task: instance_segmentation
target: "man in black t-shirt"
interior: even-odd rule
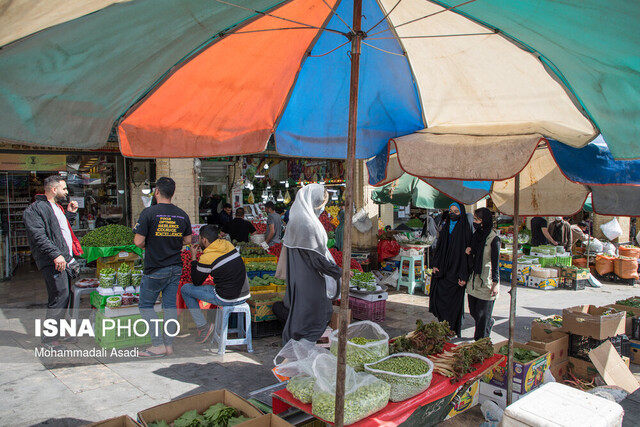
[[[175,190],[175,181],[166,177],[161,177],[156,181],[155,197],[158,203],[143,210],[137,223],[134,228],[134,243],[139,247],[145,249],[144,272],[140,289],[139,307],[141,315],[148,323],[153,345],[145,351],[139,353],[139,357],[159,357],[173,353],[172,343],[177,327],[177,315],[176,300],[182,269],[181,251],[183,246],[191,244],[191,224],[188,215],[181,209],[171,203]],[[164,315],[164,330],[169,333],[161,335],[162,327],[150,320],[158,318],[153,307],[161,292]]]
[[[547,239],[542,229],[547,229],[547,220],[542,217],[535,217],[531,219],[531,230],[532,234],[531,241],[531,246],[537,246],[544,245],[548,244]]]
[[[231,240],[234,240],[238,242],[249,242],[249,236],[256,231],[255,227],[248,221],[244,219],[244,210],[245,209],[241,208],[236,209],[235,218],[231,221],[222,226],[221,231],[226,234],[230,236]]]

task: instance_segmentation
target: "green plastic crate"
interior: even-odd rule
[[[98,291],[93,291],[90,295],[90,302],[91,306],[97,308],[101,308],[105,307],[106,303],[106,299],[110,296],[105,295],[101,295]]]
[[[149,345],[151,344],[151,339],[149,333],[145,336],[140,337],[135,334],[127,335],[125,330],[118,331],[117,328],[103,332],[103,321],[106,319],[113,320],[123,325],[130,319],[132,325],[136,320],[141,319],[141,315],[139,314],[114,318],[107,318],[101,311],[97,310],[95,322],[95,339],[97,344],[106,349],[131,347]],[[138,324],[138,331],[142,333],[145,329],[144,325]],[[157,313],[158,318],[162,318],[162,313]],[[162,327],[161,323],[158,327]]]

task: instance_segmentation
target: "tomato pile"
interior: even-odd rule
[[[282,243],[278,243],[273,245],[269,248],[268,253],[275,256],[279,258],[282,248]]]
[[[341,251],[339,251],[334,248],[330,248],[329,250],[331,253],[336,263],[339,267],[342,267],[342,259],[343,255]],[[362,273],[363,269],[361,265],[357,260],[351,259],[350,265],[350,269],[354,269],[360,271]]]
[[[322,224],[327,232],[335,230],[335,226],[332,224],[326,211],[323,211],[319,218]]]
[[[257,222],[252,222],[252,224],[256,230],[256,233],[261,234],[265,234],[266,232],[266,225],[265,223]]]
[[[181,252],[182,266],[183,266],[180,281],[181,284],[186,283],[192,283],[191,272],[191,252],[188,250],[184,250]],[[213,279],[209,276],[203,284],[213,285]],[[201,252],[198,252],[195,259],[199,260]]]

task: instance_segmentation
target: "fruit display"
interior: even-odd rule
[[[140,270],[133,270],[131,274],[131,285],[135,287],[137,287],[141,285],[141,283],[143,272]]]
[[[319,219],[323,226],[327,232],[332,231],[334,231],[336,227],[332,224],[326,211],[323,211],[320,216]]]
[[[245,267],[247,271],[275,271],[277,266],[278,265],[274,262],[249,262],[245,264]]]
[[[114,224],[110,224],[90,231],[80,239],[80,244],[85,247],[108,247],[133,245],[134,234],[131,228],[125,226]]]
[[[261,257],[266,255],[267,253],[261,246],[256,244],[252,242],[233,242],[239,251],[242,257],[246,258]]]
[[[325,210],[331,217],[337,217],[340,211],[340,207],[338,206],[327,206],[326,205]]]
[[[368,291],[372,292],[376,290],[376,280],[374,275],[370,272],[360,272],[357,270],[351,270],[355,273],[351,278],[350,285]]]
[[[131,274],[131,270],[130,266],[126,263],[122,263],[118,269],[117,274],[117,280],[118,286],[125,288],[131,286],[131,279],[132,275]]]
[[[256,230],[256,233],[259,234],[266,234],[266,223],[258,222],[252,222],[252,224]]]
[[[329,250],[332,255],[334,259],[334,260],[339,267],[342,267],[342,256],[343,258],[342,252],[334,248],[330,248]],[[351,259],[350,265],[350,269],[355,270],[357,270],[361,272],[363,271],[361,264],[357,261],[353,259]]]
[[[269,247],[269,249],[268,253],[277,257],[278,258],[279,258],[282,248],[282,243],[277,243]]]
[[[99,286],[103,288],[112,288],[115,283],[116,274],[114,269],[110,268],[103,268],[99,273]]]
[[[120,307],[122,304],[122,298],[119,296],[111,296],[106,299],[106,306],[110,308]]]
[[[271,284],[280,285],[286,285],[286,280],[278,279],[268,274],[261,277],[252,277],[249,281],[251,287],[260,286],[267,286]]]
[[[401,353],[392,355],[377,362],[365,365],[365,371],[386,382],[391,386],[390,399],[393,402],[397,402],[402,401],[417,395],[427,389],[431,384],[433,369],[433,363],[426,358],[418,355],[407,353]]]
[[[416,329],[408,335],[404,335],[395,339],[391,346],[390,350],[392,354],[406,352],[419,354],[426,356],[442,352],[445,344],[455,333],[451,330],[447,321],[440,322],[434,321],[425,324],[420,318],[416,322]]]

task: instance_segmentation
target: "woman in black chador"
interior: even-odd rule
[[[429,304],[429,311],[435,315],[439,321],[447,320],[451,328],[460,338],[464,306],[465,286],[469,277],[468,256],[465,251],[470,244],[472,234],[464,206],[454,202],[450,205],[448,215],[440,231],[438,238],[438,244],[434,255],[432,280]]]

